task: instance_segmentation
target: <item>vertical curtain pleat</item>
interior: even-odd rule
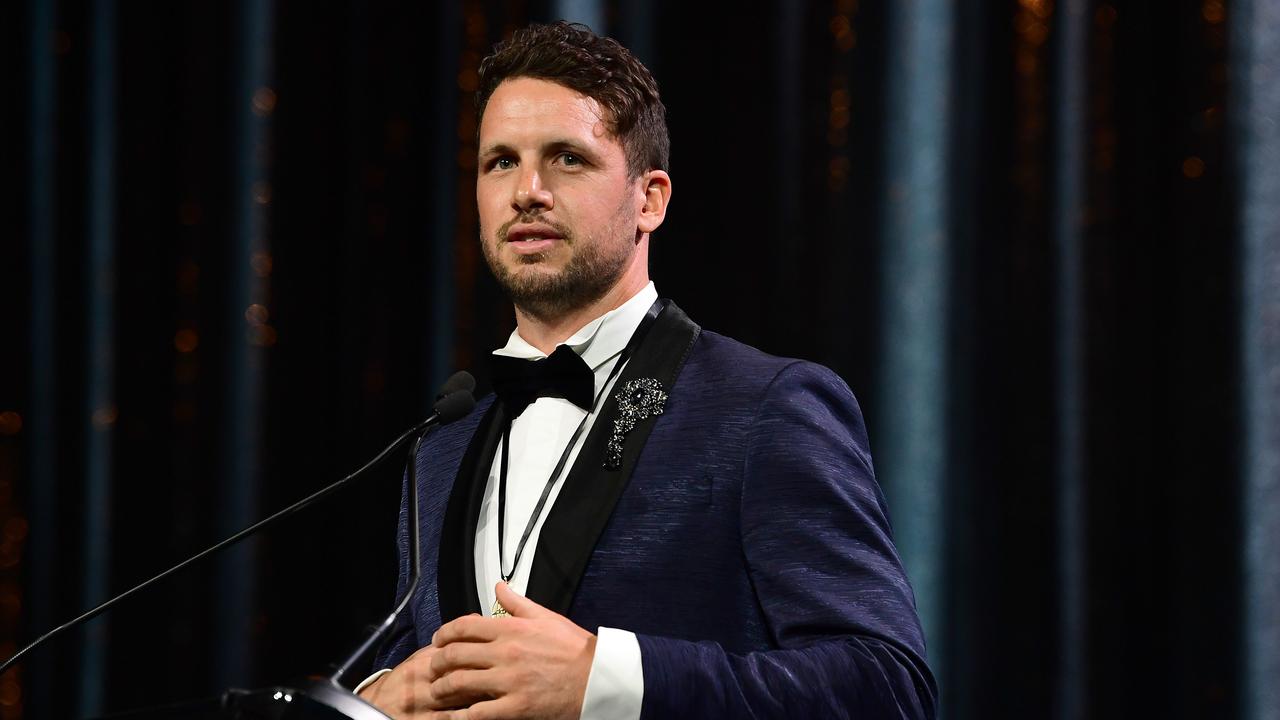
[[[769,304],[769,317],[759,318],[760,323],[775,330],[784,346],[791,345],[789,335],[801,330],[801,326],[794,322],[791,300],[807,275],[805,269],[809,238],[805,237],[803,220],[805,195],[802,126],[802,114],[796,111],[803,106],[805,64],[803,55],[805,7],[803,3],[778,3],[768,29],[770,44],[776,49],[771,58],[776,77],[789,79],[771,87],[772,138],[764,147],[774,186],[772,201],[775,205],[770,232],[777,239],[770,282],[774,295]]]
[[[1077,720],[1086,716],[1087,561],[1084,470],[1086,453],[1083,428],[1086,393],[1084,367],[1085,317],[1083,296],[1084,272],[1084,227],[1086,215],[1083,166],[1086,155],[1087,93],[1087,28],[1090,17],[1088,0],[1062,0],[1056,8],[1056,40],[1054,98],[1054,171],[1052,221],[1055,293],[1054,331],[1056,428],[1056,579],[1059,599],[1057,623],[1059,656],[1054,687],[1056,717],[1062,720]]]
[[[608,34],[604,4],[603,0],[554,0],[551,20],[565,20],[584,24],[591,28],[595,33]]]
[[[115,31],[116,10],[114,0],[94,0],[91,7],[88,52],[88,146],[85,276],[88,285],[85,297],[87,375],[84,395],[85,451],[84,455],[83,578],[81,605],[87,609],[109,598],[112,537],[112,444],[117,412],[114,399],[115,322],[116,98],[116,54]],[[97,619],[85,626],[81,648],[79,716],[99,715],[103,707],[108,657],[107,623]]]
[[[656,73],[655,63],[656,59],[654,42],[655,4],[646,0],[616,0],[620,19],[612,35],[625,45],[639,60]]]
[[[251,524],[257,518],[263,382],[268,342],[260,308],[266,306],[266,281],[252,271],[253,256],[268,249],[266,210],[271,191],[267,163],[270,139],[268,114],[255,109],[255,94],[270,84],[274,3],[263,0],[241,0],[236,13],[234,30],[237,72],[232,81],[230,231],[227,246],[225,311],[226,345],[225,367],[226,381],[222,458],[224,465],[217,527],[220,536],[227,536]],[[252,673],[252,637],[256,583],[255,540],[251,539],[225,553],[219,561],[215,676],[218,686],[242,685]]]
[[[943,623],[946,526],[943,503],[947,481],[947,446],[950,219],[947,199],[951,86],[948,72],[952,46],[952,4],[941,0],[912,0],[890,4],[887,26],[885,153],[881,245],[881,324],[879,385],[874,389],[880,410],[879,447],[876,463],[893,511],[896,541],[914,588],[936,675],[945,675],[947,633]]]
[[[1241,0],[1230,7],[1235,122],[1234,136],[1237,194],[1237,225],[1240,238],[1241,330],[1241,383],[1243,438],[1242,547],[1244,580],[1242,642],[1244,679],[1243,704],[1246,720],[1273,720],[1280,717],[1280,578],[1280,376],[1280,6],[1264,0]]]
[[[56,428],[58,384],[56,330],[58,275],[56,268],[54,199],[56,182],[55,169],[57,78],[57,64],[54,52],[55,4],[41,0],[27,2],[29,55],[28,124],[27,212],[31,294],[29,334],[31,387],[27,422],[29,442],[28,481],[30,536],[25,564],[31,569],[25,591],[29,627],[50,628],[57,619],[54,600],[59,561],[57,542],[60,530],[58,505],[59,470]],[[22,675],[29,702],[48,705],[53,697],[55,666],[53,655],[44,652],[24,663]]]
[[[433,99],[434,112],[429,141],[431,155],[440,171],[429,173],[431,207],[428,222],[421,225],[429,244],[428,269],[430,287],[425,295],[429,303],[423,314],[429,321],[424,329],[427,363],[422,385],[426,393],[424,409],[432,406],[438,385],[456,370],[453,350],[456,312],[456,258],[454,246],[457,223],[457,200],[459,191],[457,173],[444,171],[457,165],[455,159],[459,149],[458,124],[458,102],[470,102],[470,97],[462,97],[458,87],[463,21],[459,3],[441,4],[436,16],[433,66],[430,70],[433,86],[441,89]]]

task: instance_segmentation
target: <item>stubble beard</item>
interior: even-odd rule
[[[565,227],[552,224],[571,253],[568,263],[559,272],[547,271],[540,266],[550,262],[547,253],[517,256],[517,265],[511,268],[500,258],[501,248],[505,246],[508,223],[498,230],[497,243],[491,243],[481,237],[481,244],[486,261],[496,280],[519,310],[539,320],[555,319],[589,306],[602,298],[623,276],[635,250],[634,237],[624,237],[621,228],[608,228],[609,238],[587,238],[583,243]],[[546,224],[545,218],[537,221]]]

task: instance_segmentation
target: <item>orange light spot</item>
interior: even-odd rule
[[[113,405],[96,409],[92,414],[91,418],[91,422],[94,427],[100,429],[105,429],[115,424],[118,419],[118,409]]]
[[[268,182],[263,180],[254,183],[252,191],[254,201],[262,205],[270,204],[272,197],[272,185]]]
[[[21,541],[26,537],[29,527],[28,521],[23,517],[11,517],[5,524],[4,529],[4,534],[5,538],[16,542]]]
[[[277,332],[271,325],[255,325],[249,329],[248,339],[251,344],[262,347],[270,347],[277,343]]]
[[[199,338],[196,331],[188,328],[178,330],[174,338],[174,345],[176,350],[181,353],[189,353],[195,351],[198,346]]]
[[[23,423],[20,414],[14,411],[5,411],[0,413],[0,435],[15,435],[22,430]]]
[[[266,307],[260,304],[254,304],[249,305],[245,312],[245,319],[252,325],[262,325],[266,323],[269,318],[269,313]]]
[[[21,700],[21,688],[17,681],[10,678],[0,682],[0,705],[11,707],[17,705]]]
[[[1107,28],[1111,27],[1118,20],[1118,13],[1114,6],[1110,5],[1101,5],[1095,12],[1094,20],[1096,24],[1102,27]]]
[[[252,100],[252,108],[254,113],[261,117],[269,116],[275,109],[277,102],[277,96],[274,90],[269,87],[260,87],[254,93]]]
[[[1201,13],[1204,20],[1211,24],[1219,24],[1223,22],[1225,18],[1225,9],[1222,0],[1205,0],[1202,6]]]
[[[260,277],[267,277],[271,274],[273,267],[273,260],[270,254],[262,252],[254,254],[251,259],[251,266],[256,275]]]

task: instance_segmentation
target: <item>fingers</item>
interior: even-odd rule
[[[504,582],[495,587],[497,598],[512,617],[502,618],[471,616],[459,618],[437,629],[430,645],[409,658],[417,667],[410,679],[415,683],[404,704],[414,706],[424,717],[469,720],[495,720],[499,718],[578,717],[595,647],[595,636],[556,613],[512,591]]]
[[[471,720],[468,708],[462,708],[460,709],[439,711],[431,712],[423,716],[426,720]]]
[[[436,654],[440,652],[439,648],[429,645],[419,649],[411,655],[397,668],[393,672],[401,675],[406,681],[419,682],[430,682],[439,676],[432,669],[432,662]]]
[[[438,649],[430,658],[430,679],[438,678],[449,672],[462,669],[487,669],[494,666],[494,660],[492,646],[487,644],[464,642],[455,642]]]
[[[518,703],[509,698],[498,698],[479,702],[467,708],[463,708],[430,713],[426,716],[428,720],[516,720],[526,716],[521,711]]]
[[[504,582],[498,582],[495,587],[496,598],[512,617],[534,618],[552,613],[537,603],[515,592]]]
[[[468,706],[491,699],[503,691],[502,683],[499,671],[489,670],[462,669],[453,671],[434,680],[430,686],[430,694],[441,707]]]
[[[426,717],[436,717],[429,711],[440,711],[458,706],[443,703],[430,694],[430,685],[438,676],[431,666],[435,655],[442,651],[438,648],[427,646],[418,650],[390,672],[383,675],[361,692],[361,697],[388,714],[397,717],[406,716],[421,717],[424,712]]]
[[[501,620],[493,618],[487,618],[476,615],[468,615],[454,620],[446,624],[437,630],[432,639],[432,647],[439,648],[449,643],[458,642],[489,642],[497,637],[501,629],[494,625]]]
[[[464,710],[458,711],[465,714],[452,716],[451,720],[496,720],[515,719],[527,717],[527,713],[522,710],[519,703],[510,697],[503,697],[479,702]]]
[[[449,714],[468,704],[461,692],[455,692],[450,701],[434,696],[431,683],[424,682],[387,682],[370,696],[363,698],[388,715],[396,718],[405,717],[420,718],[453,717]],[[484,695],[473,699],[485,699]]]

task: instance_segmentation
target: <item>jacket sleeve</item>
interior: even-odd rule
[[[936,685],[925,661],[924,641],[912,592],[895,549],[883,497],[875,479],[861,412],[850,390],[832,371],[810,363],[794,362],[779,372],[765,393],[750,430],[741,497],[742,548],[757,597],[769,626],[775,648],[739,655],[727,652],[718,644],[639,635],[644,681],[642,718],[935,718]]]
[[[371,670],[392,669],[398,665],[419,649],[414,621],[415,605],[411,602],[400,615],[396,623],[379,645],[374,654]],[[410,559],[408,515],[408,476],[406,472],[402,480],[401,504],[397,529],[398,575],[394,602],[398,601],[407,590],[409,577]]]

